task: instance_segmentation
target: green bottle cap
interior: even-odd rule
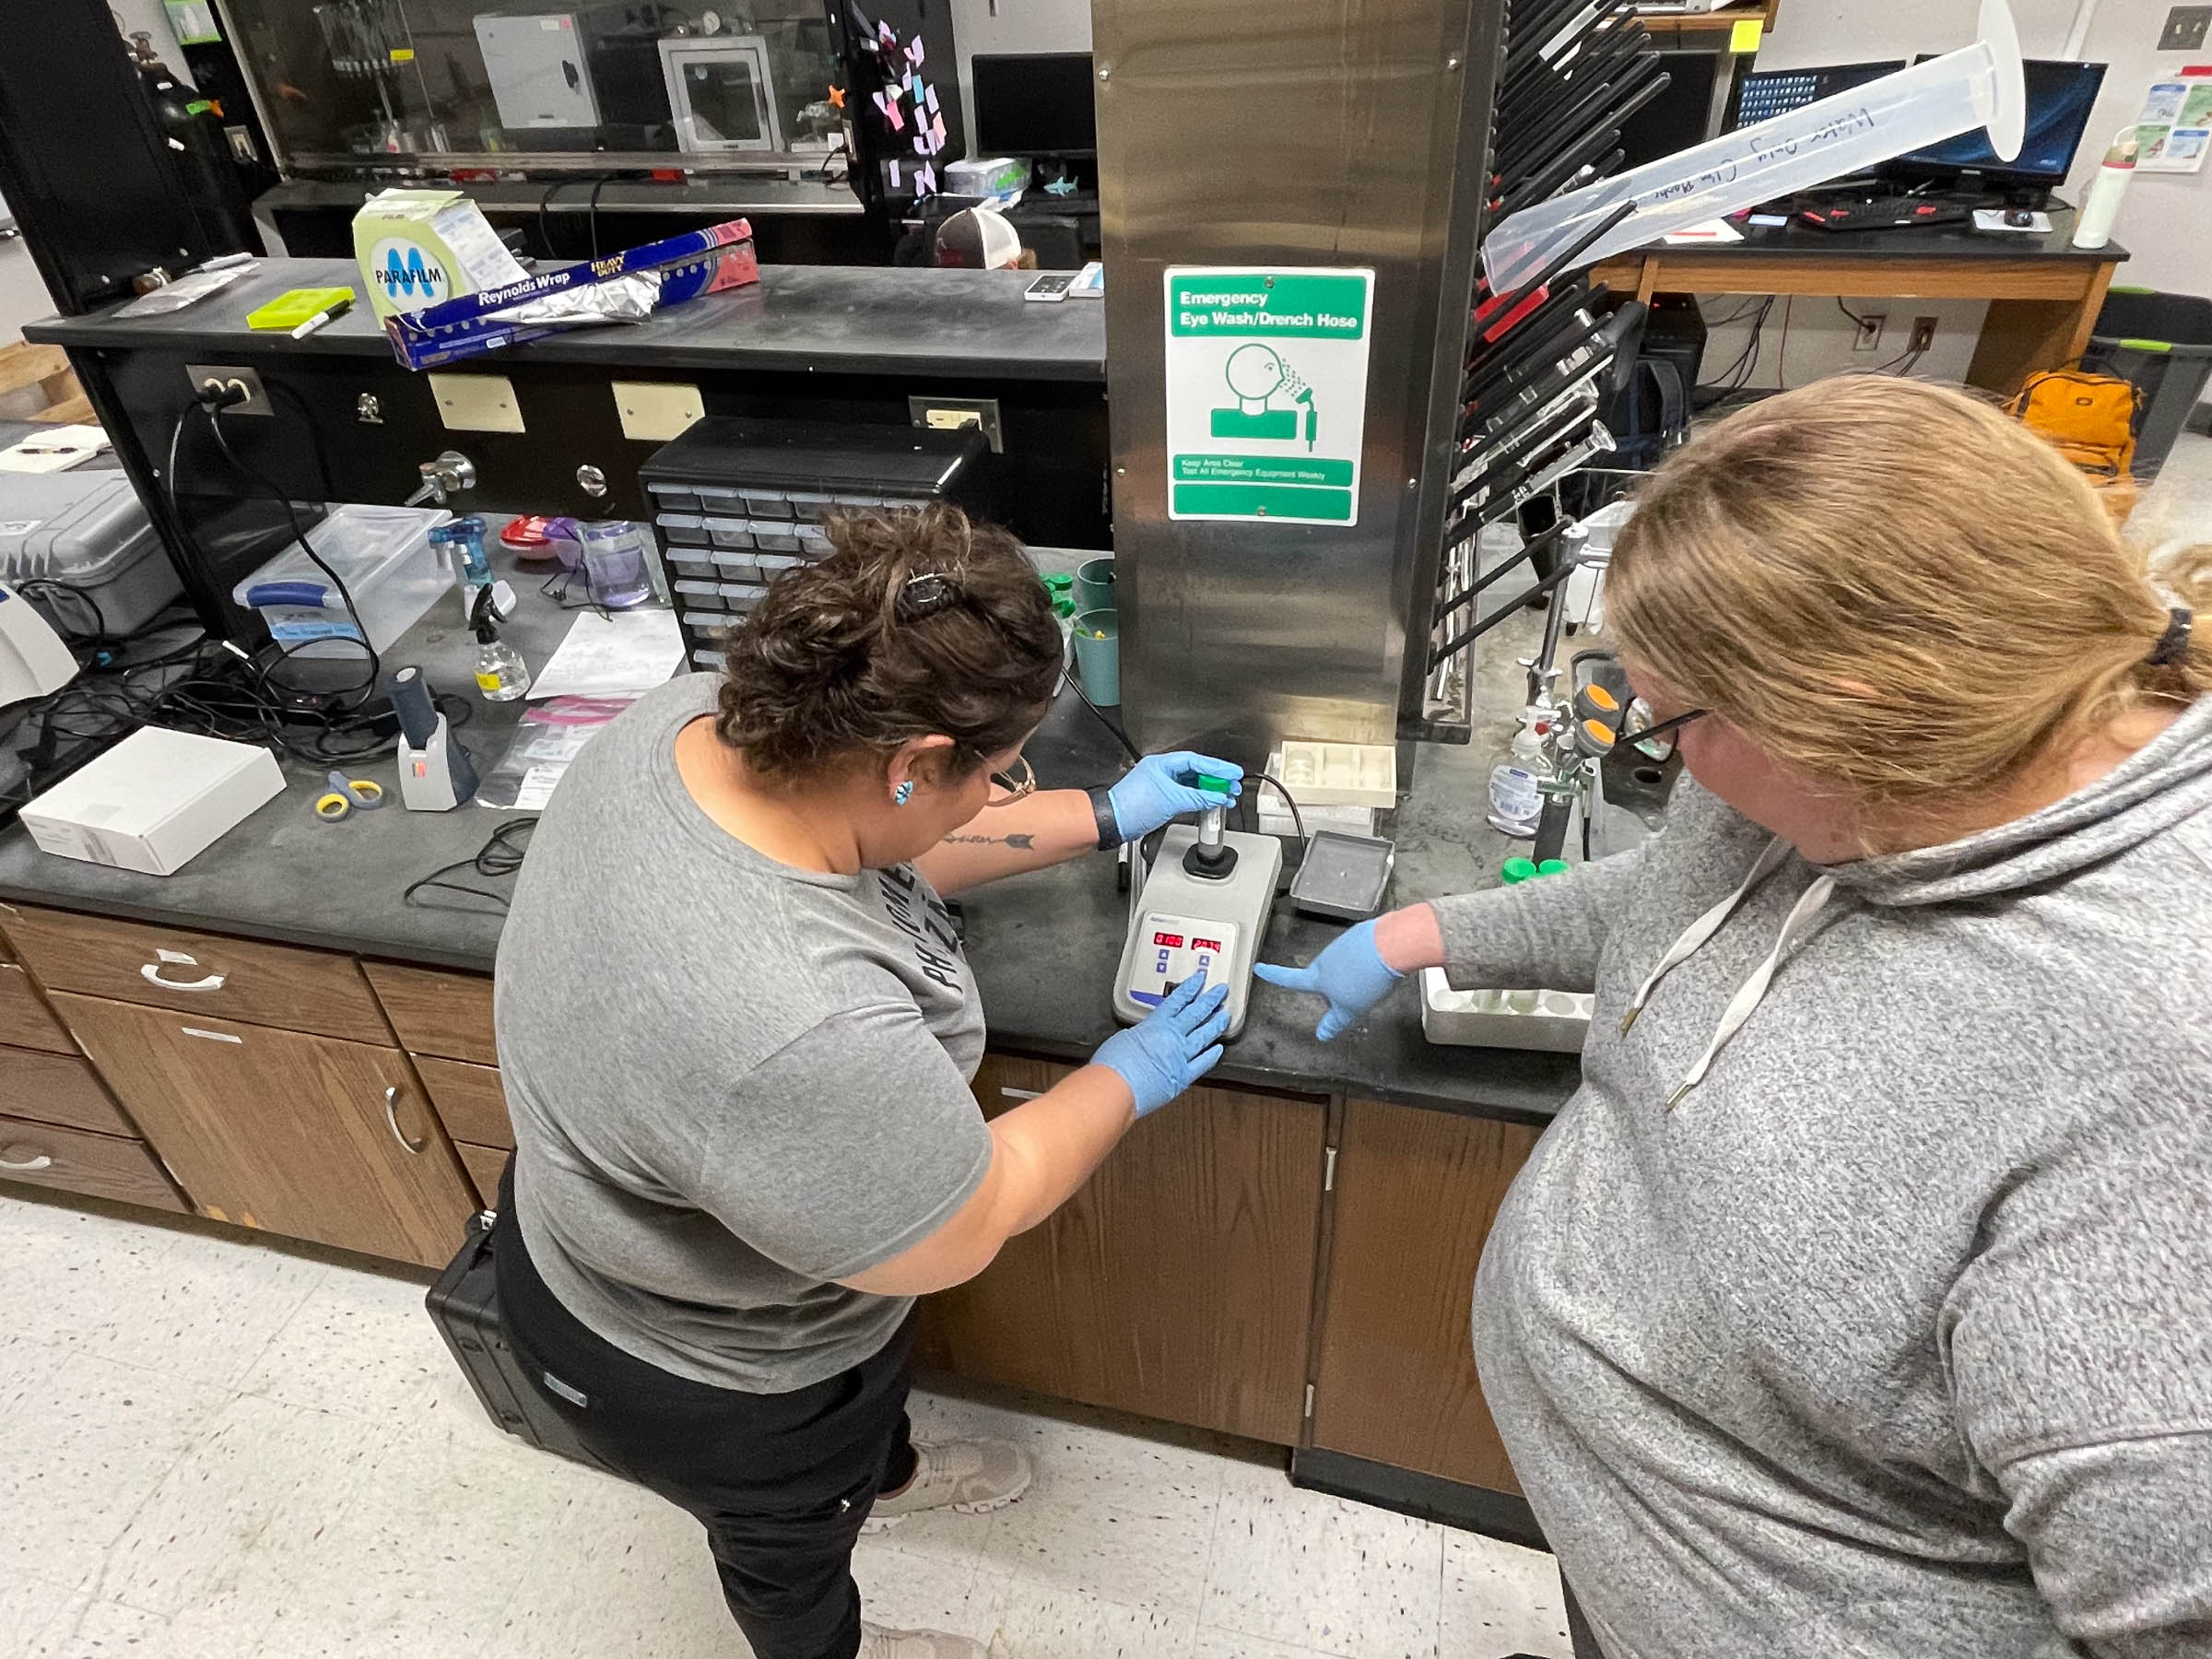
[[[1202,793],[1230,798],[1233,791],[1233,781],[1226,778],[1205,774],[1197,774],[1195,786]]]
[[[1042,581],[1047,590],[1056,597],[1071,594],[1074,584],[1074,576],[1065,573],[1052,573],[1043,576]]]
[[[1503,885],[1514,886],[1537,877],[1539,873],[1537,865],[1528,858],[1516,856],[1506,861],[1502,866],[1501,877]]]
[[[1538,877],[1552,877],[1568,873],[1570,866],[1564,860],[1552,859],[1545,861],[1536,866],[1535,873]]]

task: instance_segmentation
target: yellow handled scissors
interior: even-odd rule
[[[356,810],[373,811],[384,805],[384,792],[379,783],[364,779],[347,779],[341,771],[334,771],[328,774],[329,790],[318,797],[313,807],[316,818],[324,822],[335,823],[347,818]]]

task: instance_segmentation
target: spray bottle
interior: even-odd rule
[[[2137,166],[2139,150],[2137,128],[2130,126],[2118,133],[2089,188],[2079,216],[2073,241],[2074,247],[2088,250],[2102,249],[2109,241],[2129,184]]]

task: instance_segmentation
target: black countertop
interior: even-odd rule
[[[574,330],[498,353],[485,364],[457,365],[457,373],[520,358],[641,370],[700,368],[928,375],[1104,382],[1106,350],[1103,306],[1092,300],[1035,305],[1022,299],[1034,272],[763,265],[760,283],[665,308],[641,323]],[[179,312],[125,321],[107,312],[35,322],[23,330],[27,340],[85,349],[171,349],[226,359],[241,352],[390,357],[391,347],[366,299],[364,277],[349,258],[261,259],[249,276]],[[347,286],[362,296],[349,313],[302,340],[245,325],[249,313],[292,288]]]
[[[2125,262],[2131,254],[2116,241],[2094,251],[2071,245],[2078,214],[2070,207],[2055,205],[2050,210],[2052,230],[2046,234],[1977,231],[1971,220],[1937,226],[1846,231],[1826,231],[1794,221],[1782,227],[1758,227],[1735,218],[1727,221],[1744,236],[1740,242],[1645,246],[1600,262],[1601,265],[1656,256],[1663,261],[1688,258],[1785,258],[1814,262],[1863,259],[1893,262],[1905,259],[1972,262],[2028,259],[2094,265]]]
[[[510,813],[472,805],[443,815],[399,808],[395,761],[389,757],[346,770],[385,784],[392,804],[332,825],[313,817],[311,801],[326,787],[324,772],[285,759],[288,788],[170,877],[145,876],[41,853],[19,824],[0,832],[0,899],[433,966],[488,972],[500,940],[498,914],[405,905],[407,885],[439,866],[471,857]],[[1314,1040],[1319,1002],[1255,982],[1247,1026],[1216,1075],[1223,1081],[1315,1094],[1343,1094],[1536,1124],[1547,1122],[1578,1083],[1571,1056],[1430,1045],[1422,1035],[1414,989],[1404,988],[1360,1027],[1328,1045]],[[1100,854],[972,890],[959,900],[994,1048],[1080,1061],[1117,1028],[1110,1002],[1128,912],[1113,859]],[[1495,880],[1451,841],[1465,785],[1443,766],[1423,775],[1401,817],[1398,903]],[[1045,788],[1110,782],[1123,769],[1117,742],[1072,695],[1064,697],[1028,752]],[[467,691],[475,649],[448,594],[384,656],[389,666],[418,663],[441,689]],[[535,671],[545,664],[571,619],[536,596],[537,577],[515,575],[524,605],[506,633]],[[1267,960],[1306,962],[1341,930],[1338,924],[1300,916],[1281,898],[1262,946]],[[498,760],[526,703],[489,704],[473,697],[474,715],[457,733],[483,771]],[[490,554],[500,574],[513,574],[512,557],[495,546]],[[511,884],[465,874],[462,879],[504,888]]]

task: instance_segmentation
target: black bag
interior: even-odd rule
[[[524,1365],[507,1342],[500,1324],[494,1260],[496,1232],[491,1214],[482,1213],[471,1218],[465,1241],[426,1295],[427,1309],[482,1406],[500,1428],[536,1447],[606,1472],[606,1466],[579,1442],[570,1426],[530,1383]],[[500,1181],[497,1201],[501,1214],[512,1213],[512,1157]]]

